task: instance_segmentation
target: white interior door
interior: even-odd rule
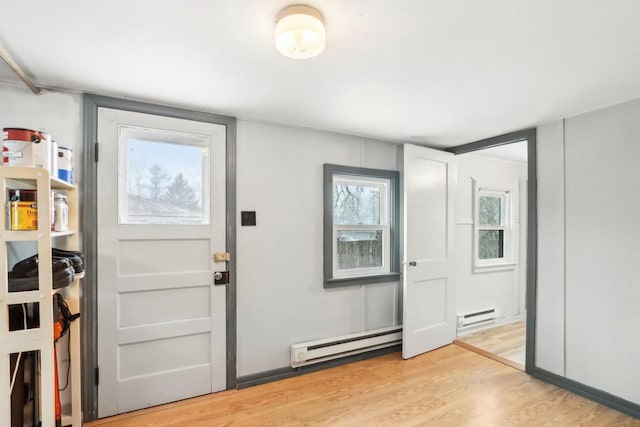
[[[455,292],[453,276],[454,262],[453,255],[453,194],[455,174],[454,155],[446,152],[405,144],[404,149],[404,210],[405,214],[403,294],[403,358],[409,358],[451,343],[455,337]]]
[[[213,286],[213,271],[226,270],[225,262],[213,262],[212,252],[225,252],[225,126],[104,108],[98,110],[98,139],[100,146],[98,170],[98,360],[100,371],[98,391],[98,416],[103,417],[226,389],[226,341],[225,286]]]

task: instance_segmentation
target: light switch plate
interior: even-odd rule
[[[256,212],[254,211],[241,211],[241,225],[244,226],[256,226]]]

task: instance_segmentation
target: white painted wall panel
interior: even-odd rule
[[[566,216],[566,376],[640,405],[640,371],[637,366],[640,350],[637,327],[640,323],[640,276],[637,269],[640,264],[640,226],[638,222],[640,207],[640,169],[637,164],[640,157],[640,99],[568,119],[565,124]]]
[[[323,235],[322,164],[326,163],[397,170],[397,145],[326,133],[239,120],[238,125],[237,211],[255,210],[257,214],[257,227],[238,227],[238,375],[242,376],[289,366],[289,345],[300,342],[337,336],[396,324],[398,282],[377,285],[373,288],[364,290],[359,286],[331,289],[323,289]]]
[[[369,330],[381,328],[401,323],[398,312],[398,299],[401,288],[398,282],[391,284],[384,283],[380,284],[373,284],[361,287],[364,294],[363,302],[365,313],[364,330]]]
[[[565,344],[564,325],[565,295],[564,272],[564,172],[563,121],[557,121],[539,127],[537,131],[537,161],[538,207],[537,302],[536,347],[535,361],[536,366],[559,375],[564,375],[564,352]]]
[[[462,313],[495,306],[500,308],[502,317],[499,322],[505,323],[524,319],[524,296],[526,284],[520,271],[526,268],[526,259],[521,259],[519,252],[521,236],[526,233],[526,216],[520,217],[520,189],[527,176],[526,164],[483,157],[475,154],[457,155],[458,169],[458,177],[455,196],[456,204],[455,210],[456,220],[455,230],[456,246],[456,272],[457,286],[456,313]],[[473,247],[474,220],[472,178],[476,180],[482,185],[489,185],[495,188],[513,189],[515,217],[513,234],[514,260],[517,264],[513,269],[490,272],[473,272],[474,245]]]

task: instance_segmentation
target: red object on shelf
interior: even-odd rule
[[[62,412],[59,389],[59,383],[57,363],[57,353],[55,343],[61,336],[63,326],[61,321],[56,321],[54,324],[54,350],[54,382],[55,404],[55,417],[56,427],[61,427],[62,422]]]

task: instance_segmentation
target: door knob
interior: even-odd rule
[[[214,285],[222,285],[229,284],[230,280],[230,276],[229,271],[217,271],[213,273],[214,281]]]
[[[417,262],[415,261],[410,261],[409,264],[409,266],[413,266],[413,267],[417,266]]]

